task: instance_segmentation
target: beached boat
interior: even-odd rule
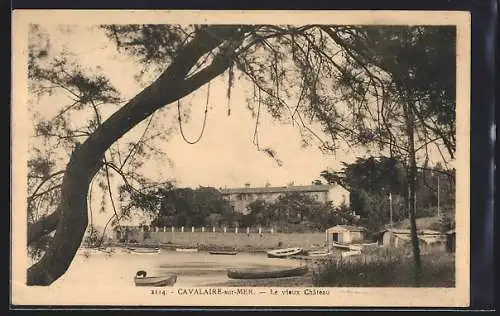
[[[142,270],[137,272],[135,278],[134,276],[135,285],[138,286],[162,287],[168,286],[172,286],[176,283],[177,279],[177,275],[175,274],[162,275],[162,276],[147,277],[147,273]]]
[[[332,246],[341,250],[350,251],[358,251],[362,250],[363,246],[364,245],[358,244],[345,244],[333,243]]]
[[[267,252],[267,256],[270,258],[286,258],[291,256],[298,255],[302,254],[304,250],[301,248],[284,248],[286,249],[281,249],[271,250]]]
[[[176,251],[181,252],[198,252],[198,249],[196,248],[176,248]]]
[[[361,251],[357,250],[353,250],[349,251],[346,251],[341,253],[341,258],[346,258],[354,256],[358,256],[361,255]]]
[[[377,247],[379,246],[378,242],[361,243],[351,244],[343,244],[335,243],[335,242],[331,245],[334,247],[343,250],[356,251],[360,251],[366,248]]]
[[[311,250],[307,252],[307,256],[312,257],[324,257],[332,255],[332,254],[333,253],[326,249],[323,249],[319,250]]]
[[[349,251],[350,249],[350,245],[345,244],[341,244],[337,243],[333,242],[335,243],[332,243],[332,247],[342,250]]]
[[[159,248],[127,248],[129,249],[131,253],[140,254],[157,254],[161,253],[161,249]]]
[[[239,252],[235,251],[209,251],[209,254],[214,255],[235,255]]]
[[[308,267],[305,265],[300,267],[290,268],[258,268],[236,269],[228,269],[227,274],[229,278],[234,279],[251,279],[274,278],[278,278],[298,276],[302,276],[308,272]]]

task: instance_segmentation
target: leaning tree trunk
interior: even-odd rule
[[[411,228],[411,238],[413,253],[415,267],[414,272],[414,278],[415,286],[419,286],[421,274],[421,263],[419,243],[417,232],[415,203],[416,181],[416,171],[417,171],[415,150],[414,135],[415,128],[413,110],[411,106],[407,103],[404,107],[404,112],[407,127],[408,147],[408,167],[407,171],[408,179],[408,203],[409,217]]]
[[[82,145],[75,149],[66,168],[63,180],[60,202],[55,213],[59,219],[53,241],[40,261],[29,268],[27,272],[27,285],[49,285],[63,275],[69,267],[81,243],[88,223],[87,196],[90,182],[102,165],[101,159],[110,146],[136,125],[148,117],[156,110],[185,96],[224,72],[230,64],[230,57],[225,53],[220,55],[208,66],[187,79],[185,77],[189,71],[203,55],[217,47],[227,39],[238,40],[242,35],[244,31],[233,26],[218,26],[198,32],[195,37],[180,50],[177,56],[163,74],[154,82],[137,95],[115,113],[98,128]],[[53,231],[53,227],[46,227],[39,232]],[[55,221],[49,221],[51,225]]]

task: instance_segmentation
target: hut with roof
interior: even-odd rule
[[[380,244],[386,246],[400,247],[402,245],[411,243],[411,230],[409,229],[386,228],[378,232],[378,236],[377,239]],[[422,229],[417,231],[417,236],[419,240],[421,246],[428,249],[437,248],[441,248],[445,245],[446,241],[446,235],[438,231],[427,229]]]
[[[338,225],[327,229],[325,233],[326,237],[327,244],[330,246],[334,244],[350,244],[361,241],[365,240],[366,234],[367,229],[363,227],[358,226],[344,225]]]

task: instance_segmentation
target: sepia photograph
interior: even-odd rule
[[[469,178],[470,16],[465,12],[339,11],[113,11],[18,10],[13,12],[12,197],[12,302],[19,305],[230,306],[467,306],[469,298]]]

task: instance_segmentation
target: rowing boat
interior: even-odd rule
[[[161,253],[161,249],[159,248],[127,248],[129,249],[131,253],[140,254],[159,254]]]
[[[332,243],[332,247],[337,248],[341,250],[348,251],[350,250],[350,245],[345,244],[341,244],[337,243],[333,242],[335,243]]]
[[[363,249],[362,245],[352,244],[343,244],[333,243],[332,246],[336,248],[338,248],[342,250],[351,251],[359,251]]]
[[[270,258],[285,258],[296,255],[300,255],[304,250],[301,248],[284,248],[286,249],[281,249],[271,250],[267,252],[267,256]]]
[[[314,250],[308,251],[307,256],[312,257],[322,257],[329,256],[333,253],[325,249],[322,250]]]
[[[228,269],[227,274],[229,278],[234,279],[253,279],[274,278],[278,278],[298,276],[302,276],[308,272],[308,267],[305,265],[300,267],[290,268],[258,268],[236,269]]]
[[[171,274],[159,276],[149,277],[146,276],[146,272],[141,270],[137,272],[136,276],[134,277],[135,285],[138,286],[146,286],[157,287],[172,286],[176,283],[177,279],[177,275],[175,274]]]
[[[357,250],[352,250],[350,251],[346,251],[341,253],[341,258],[346,258],[354,256],[358,256],[362,254],[361,251]]]
[[[198,252],[198,249],[196,248],[176,248],[176,251],[179,252]]]
[[[209,254],[214,255],[235,255],[238,253],[235,251],[209,251]]]

